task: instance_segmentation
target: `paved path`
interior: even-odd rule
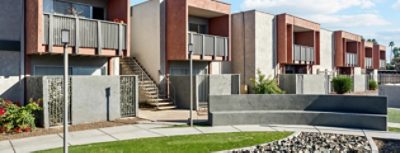
[[[90,130],[75,132],[70,132],[70,145],[80,145],[101,142],[106,142],[123,140],[143,138],[156,137],[197,134],[212,133],[237,132],[264,131],[277,131],[312,132],[333,133],[357,135],[371,137],[376,137],[390,139],[396,139],[400,140],[400,133],[394,133],[356,129],[338,128],[314,126],[307,126],[273,125],[251,125],[229,126],[207,127],[196,127],[192,128],[188,127],[176,128],[164,128],[172,125],[169,123],[144,123],[140,124],[130,125],[115,127],[105,128]],[[41,136],[5,141],[0,141],[0,153],[22,153],[55,148],[62,147],[62,134],[54,134],[52,135]]]
[[[396,128],[400,128],[400,123],[390,123],[389,121],[388,125],[389,127]]]

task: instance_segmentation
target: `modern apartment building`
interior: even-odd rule
[[[317,23],[291,15],[287,14],[281,14],[276,16],[277,33],[277,57],[279,69],[282,74],[313,74],[313,65],[319,65],[320,61],[320,25]]]
[[[357,74],[361,74],[362,68],[364,65],[364,61],[365,57],[364,53],[362,36],[355,34],[343,31],[335,31],[334,35],[335,49],[335,64],[336,70],[339,74],[352,75]]]
[[[380,69],[382,70],[386,69],[386,47],[382,45],[376,44],[374,46],[374,51],[373,56],[375,57],[373,63],[375,69]]]
[[[70,31],[70,43],[67,49],[70,54],[70,74],[75,75],[119,75],[119,57],[130,56],[130,17],[130,0],[1,0],[0,5],[0,95],[3,98],[23,101],[24,93],[24,76],[63,75],[63,45],[61,42],[61,29],[67,29]]]
[[[192,44],[193,49],[194,69],[194,74],[220,74],[226,72],[230,72],[230,68],[225,66],[227,61],[231,59],[230,42],[231,31],[230,28],[230,4],[215,0],[149,0],[132,7],[132,33],[136,33],[132,37],[132,47],[131,54],[146,70],[154,81],[163,85],[163,82],[168,75],[189,75],[189,44]]]
[[[62,58],[63,48],[61,42],[61,29],[66,29],[70,30],[70,43],[67,51],[72,55],[70,59],[71,71],[71,75],[119,75],[119,64],[118,57],[125,56],[129,56],[130,44],[129,26],[130,24],[129,12],[130,0],[34,0],[26,2],[25,18],[26,22],[26,33],[28,33],[26,40],[26,75],[58,75],[62,74]]]

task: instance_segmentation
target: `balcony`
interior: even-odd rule
[[[380,68],[386,68],[386,63],[387,65],[386,60],[382,60],[381,58],[380,63]]]
[[[194,50],[193,51],[193,55],[211,56],[218,57],[227,57],[228,55],[228,38],[226,37],[217,36],[213,35],[201,34],[189,32],[188,35],[188,42],[192,42]]]
[[[366,57],[365,60],[365,66],[368,70],[369,69],[373,68],[373,64],[372,59],[371,57]]]
[[[76,17],[74,16],[62,15],[48,14],[44,13],[43,23],[44,29],[44,37],[43,44],[50,46],[62,46],[61,39],[61,29],[66,29],[70,30],[71,34],[69,46],[76,48],[75,52],[79,55],[79,48],[90,48],[97,49],[97,55],[101,55],[102,50],[108,50],[117,51],[112,55],[117,55],[122,56],[123,54],[122,50],[126,50],[127,46],[127,25],[125,24],[101,20],[96,20]],[[48,47],[50,54],[52,51],[52,47]]]
[[[358,58],[356,53],[351,53],[347,52],[346,55],[345,62],[346,66],[352,67],[357,66],[358,66]]]
[[[311,47],[299,45],[294,45],[294,53],[293,60],[295,64],[313,64],[315,59],[314,57],[315,57],[314,47]]]

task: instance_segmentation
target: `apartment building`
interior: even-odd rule
[[[0,3],[0,97],[3,98],[19,101],[23,100],[24,92],[20,92],[24,90],[24,84],[23,80],[24,72],[24,47],[25,43],[24,34],[24,0],[2,0]]]
[[[189,75],[189,48],[193,48],[194,74],[220,74],[226,72],[230,72],[230,68],[225,64],[231,59],[230,42],[231,31],[230,28],[230,4],[215,0],[149,0],[142,3],[132,6],[132,32],[136,34],[132,36],[132,47],[131,54],[140,64],[157,84],[164,85],[165,78],[169,75]],[[192,43],[192,47],[188,46]]]
[[[320,25],[317,23],[291,15],[287,14],[281,14],[276,16],[277,32],[277,56],[279,69],[282,74],[313,74],[313,65],[319,65],[320,61]]]
[[[27,75],[59,75],[63,73],[62,64],[62,57],[63,49],[61,41],[61,29],[68,29],[70,32],[70,43],[67,48],[68,52],[72,55],[70,59],[70,73],[73,75],[119,75],[119,62],[118,58],[122,56],[129,56],[130,44],[129,26],[130,24],[129,12],[130,0],[35,0],[33,1],[26,1],[26,33],[29,33],[26,38],[26,63],[25,67]]]
[[[355,34],[343,31],[335,31],[334,36],[335,40],[335,64],[336,70],[339,74],[348,75],[357,75],[362,73],[362,67],[364,67],[364,61],[365,57],[364,53],[362,36]]]
[[[70,66],[70,74],[75,75],[119,75],[119,58],[122,57],[130,56],[130,20],[129,16],[130,12],[130,0],[17,0],[2,0],[0,4],[0,68],[0,96],[4,98],[23,101],[24,93],[24,76],[63,75],[63,45],[61,42],[61,29],[68,29],[70,32],[70,43],[67,50],[70,54],[69,62]]]

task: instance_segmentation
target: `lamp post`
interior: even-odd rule
[[[66,49],[70,41],[70,31],[66,29],[62,29],[61,32],[62,37],[61,41],[64,45],[64,120],[63,139],[64,153],[68,153],[68,111],[68,106],[69,108],[68,102],[69,104],[68,97],[68,89],[69,85],[68,73],[68,53]]]
[[[193,61],[192,57],[193,51],[193,44],[191,43],[189,43],[188,48],[189,53],[190,67],[190,123],[189,123],[192,128],[193,126]]]

